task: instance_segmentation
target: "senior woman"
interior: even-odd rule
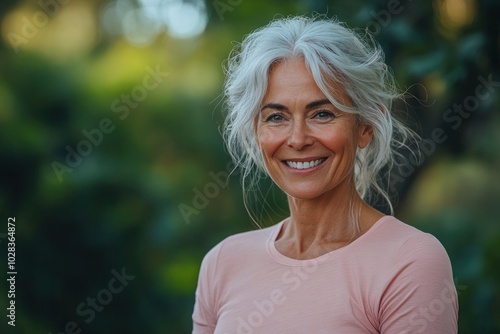
[[[396,147],[405,146],[413,133],[391,115],[391,102],[399,97],[379,47],[365,41],[339,22],[321,17],[292,17],[276,20],[247,36],[229,60],[225,90],[228,112],[225,129],[226,139],[232,157],[242,170],[244,181],[255,172],[265,172],[288,197],[290,216],[273,226],[228,237],[212,249],[204,258],[200,271],[193,317],[194,333],[232,334],[237,333],[342,333],[378,333],[391,334],[414,333],[439,334],[457,333],[457,297],[449,258],[437,239],[373,208],[369,203],[381,197],[392,208],[380,174],[392,166]]]

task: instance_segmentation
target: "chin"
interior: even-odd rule
[[[300,200],[312,200],[317,198],[320,197],[326,193],[326,191],[324,190],[315,189],[312,187],[287,187],[285,188],[281,188],[287,195],[287,196]]]

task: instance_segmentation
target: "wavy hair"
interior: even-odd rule
[[[393,101],[403,97],[397,88],[390,70],[384,61],[384,53],[378,44],[367,34],[366,39],[336,20],[317,15],[312,17],[298,16],[278,19],[246,36],[241,44],[236,45],[230,55],[225,68],[226,79],[224,87],[225,103],[227,115],[224,125],[224,137],[229,153],[236,165],[241,169],[244,195],[248,185],[252,189],[261,177],[268,174],[255,138],[254,121],[259,113],[259,108],[267,89],[269,71],[273,65],[282,60],[301,58],[311,72],[316,84],[335,107],[344,112],[356,114],[361,121],[370,124],[373,128],[373,136],[371,142],[363,149],[357,149],[354,173],[355,187],[362,199],[372,204],[381,198],[386,203],[393,215],[393,207],[389,194],[389,172],[394,164],[399,148],[408,148],[408,142],[419,137],[411,129],[394,117],[392,110]],[[332,93],[334,89],[332,83],[341,84],[351,101],[350,106],[335,99]]]

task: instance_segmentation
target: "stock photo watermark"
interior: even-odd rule
[[[135,277],[126,273],[125,267],[119,272],[114,269],[111,272],[113,276],[108,282],[106,287],[98,291],[94,297],[88,296],[84,301],[77,305],[75,310],[76,314],[82,318],[86,324],[90,324],[96,317],[96,312],[102,312],[106,306],[112,302],[115,296],[123,291]],[[63,330],[54,334],[76,334],[81,333],[82,329],[76,321],[71,320],[66,323]],[[52,332],[48,333],[52,334]]]
[[[299,290],[305,281],[312,277],[319,267],[321,261],[314,259],[299,266],[287,270],[282,273],[280,282],[280,286],[269,291],[267,297],[254,299],[252,303],[252,310],[245,316],[237,315],[236,320],[237,324],[235,330],[230,332],[226,331],[223,334],[229,334],[233,333],[242,334],[251,334],[258,333],[261,326],[263,326],[266,320],[272,317],[276,310],[284,304],[288,299],[289,294]],[[467,286],[456,284],[450,280],[444,279],[440,293],[423,306],[417,308],[408,316],[408,328],[401,332],[403,334],[418,333],[424,333],[429,324],[437,320],[439,316],[445,312],[447,307],[454,307],[453,305],[458,302],[458,297],[460,294],[460,290],[465,290]]]
[[[6,280],[8,284],[8,293],[7,291],[8,305],[7,310],[8,325],[15,327],[16,319],[16,278],[17,274],[16,265],[16,240],[15,236],[16,232],[16,217],[9,217],[7,220],[7,241],[8,239],[7,248],[7,261],[8,259],[7,268],[7,278]]]
[[[255,299],[253,303],[254,310],[252,311],[245,317],[238,316],[237,319],[238,324],[236,330],[236,334],[251,334],[256,332],[254,330],[262,326],[267,318],[271,317],[274,314],[275,310],[287,300],[286,294],[297,290],[301,287],[302,283],[310,277],[310,275],[317,271],[319,264],[319,260],[313,259],[306,262],[301,266],[294,267],[283,272],[281,276],[281,285],[279,288],[275,288],[269,292],[268,298],[259,301]],[[223,334],[231,334],[226,332]]]
[[[233,162],[228,162],[226,166],[226,170],[215,173],[211,171],[208,174],[212,181],[208,182],[201,188],[196,187],[192,189],[194,195],[191,202],[191,205],[184,203],[179,204],[178,208],[186,224],[190,223],[193,215],[197,215],[209,205],[211,199],[213,199],[219,195],[221,190],[228,186],[229,179],[229,175],[235,171]]]
[[[370,31],[370,33],[374,36],[378,35],[381,31],[389,25],[391,21],[393,16],[401,13],[404,9],[404,7],[399,0],[389,0],[385,9],[382,9],[378,11],[371,10],[370,15],[373,19],[366,24],[366,28]],[[231,12],[244,1],[242,0],[213,0],[212,5],[219,18],[220,21],[224,21],[224,17],[226,13]],[[412,0],[408,0],[409,3]]]
[[[469,118],[474,112],[478,111],[482,101],[489,99],[493,94],[496,88],[500,86],[500,81],[494,81],[491,73],[486,78],[481,75],[476,78],[480,82],[475,88],[474,93],[464,98],[461,103],[454,103],[452,107],[445,110],[442,116],[443,122],[447,124],[455,131],[463,124],[463,120]],[[391,179],[391,190],[396,191],[396,184],[402,182],[408,177],[413,174],[418,167],[429,157],[436,151],[438,145],[444,143],[449,137],[443,128],[438,127],[431,130],[431,138],[423,138],[418,144],[420,154],[416,155],[412,155],[408,158],[399,155],[396,160],[399,166],[399,173],[395,173]],[[419,155],[422,159],[416,159]]]
[[[224,14],[227,12],[232,12],[235,8],[237,6],[241,4],[243,0],[213,0],[212,4],[221,22],[222,21],[224,20]]]
[[[374,18],[366,24],[366,27],[374,37],[375,36],[379,35],[383,28],[385,28],[389,25],[392,20],[393,15],[400,14],[404,9],[404,7],[399,0],[389,0],[385,9],[382,9],[377,12],[373,10],[370,11],[370,15]]]
[[[19,51],[19,46],[27,43],[38,35],[40,29],[44,28],[49,22],[51,18],[55,16],[59,12],[61,5],[66,4],[72,0],[39,0],[37,4],[39,8],[32,16],[31,19],[25,16],[21,19],[22,25],[20,33],[9,32],[7,36],[12,47],[17,54]]]
[[[401,334],[424,333],[427,328],[429,323],[436,321],[437,317],[445,311],[447,307],[452,307],[452,304],[458,303],[457,297],[454,293],[457,288],[454,283],[448,280],[443,281],[444,286],[439,295],[428,303],[427,307],[420,307],[418,310],[411,313],[408,319],[410,327]]]
[[[106,134],[110,134],[116,129],[116,125],[111,118],[105,117],[99,121],[98,126],[89,130],[83,129],[81,132],[84,138],[79,141],[74,147],[66,144],[65,151],[67,152],[64,162],[60,162],[55,160],[50,164],[59,182],[63,182],[63,176],[67,173],[72,173],[74,169],[81,165],[86,157],[88,157],[103,141]],[[118,115],[118,118],[123,121],[129,116],[130,111],[138,107],[140,103],[146,99],[149,93],[160,85],[169,74],[168,72],[162,72],[159,65],[154,69],[149,66],[145,68],[147,74],[143,77],[142,84],[133,87],[129,93],[123,93],[117,98],[111,102],[110,108],[113,113]]]

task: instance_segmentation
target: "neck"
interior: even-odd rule
[[[283,228],[276,241],[276,245],[282,253],[291,257],[300,259],[316,257],[328,252],[345,246],[365,232],[379,219],[384,215],[372,208],[361,199],[354,187],[353,183],[347,183],[343,186],[339,185],[331,192],[314,199],[300,199],[289,197],[290,217],[285,223]],[[355,228],[358,223],[360,228]]]

